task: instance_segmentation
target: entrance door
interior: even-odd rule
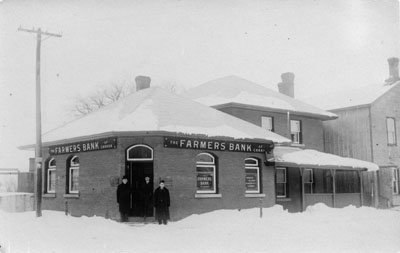
[[[153,191],[153,162],[135,162],[127,161],[126,172],[132,190],[131,205],[131,210],[130,215],[136,217],[149,217],[153,216],[153,212],[152,199],[149,199],[146,193],[145,178],[149,176],[150,182],[148,187]]]
[[[153,182],[154,178],[153,163],[153,150],[149,147],[145,145],[135,145],[127,149],[126,169],[125,173],[129,180],[130,185],[132,190],[131,201],[130,208],[131,206],[130,216],[137,217],[149,217],[153,216],[153,210],[152,199],[150,199],[148,195],[153,192],[154,187]],[[150,180],[149,185],[146,185],[145,178],[149,177]]]

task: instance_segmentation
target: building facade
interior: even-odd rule
[[[290,139],[291,143],[275,146],[273,163],[275,171],[275,193],[276,203],[282,205],[285,209],[295,212],[304,210],[307,206],[322,202],[332,207],[341,207],[351,204],[358,206],[364,205],[361,183],[361,171],[366,168],[348,166],[338,163],[332,163],[316,162],[319,157],[328,157],[324,152],[324,137],[323,122],[337,119],[336,115],[305,103],[294,98],[294,74],[290,73],[281,74],[282,82],[278,84],[279,93],[236,76],[230,76],[214,80],[201,85],[186,92],[186,96],[196,101],[213,107],[219,110]],[[315,157],[302,162],[287,162],[283,157],[287,154],[298,153],[312,148]],[[336,157],[338,161],[342,157]]]
[[[339,116],[336,120],[323,122],[325,147],[326,152],[343,156],[355,158],[373,162],[379,165],[380,169],[378,175],[370,174],[366,174],[364,179],[366,194],[366,198],[371,198],[371,196],[379,197],[379,203],[381,207],[389,207],[395,205],[400,205],[399,178],[400,156],[399,138],[398,134],[400,130],[400,85],[398,71],[398,58],[391,58],[389,61],[389,70],[390,78],[383,84],[378,84],[334,95],[338,98],[335,102],[328,103],[334,99],[326,99],[318,104]],[[371,181],[373,177],[378,177],[378,185],[374,185]]]
[[[274,196],[273,167],[265,165],[266,153],[272,151],[273,142],[249,142],[224,139],[198,138],[198,136],[161,135],[154,133],[115,136],[50,146],[45,149],[45,191],[43,203],[43,209],[62,210],[66,207],[72,215],[97,215],[118,218],[118,206],[116,200],[116,189],[120,181],[121,175],[126,175],[129,179],[129,183],[132,189],[131,212],[131,217],[143,217],[143,201],[141,197],[141,187],[146,176],[150,177],[150,181],[156,189],[160,180],[164,180],[171,195],[171,217],[174,221],[195,213],[197,214],[218,209],[238,209],[262,206],[267,207],[274,205]],[[92,146],[92,150],[84,151],[84,145]],[[103,149],[105,141],[110,147]]]
[[[157,88],[146,88],[93,113],[48,132],[43,137],[44,141],[42,153],[43,161],[43,209],[64,211],[74,216],[93,215],[109,217],[119,219],[116,191],[122,177],[127,175],[131,191],[130,208],[130,217],[144,217],[142,191],[145,177],[149,177],[154,190],[162,179],[171,194],[171,219],[176,220],[195,214],[221,209],[237,209],[257,207],[268,207],[275,204],[274,185],[274,169],[267,162],[275,144],[289,142],[288,139],[216,110]]]

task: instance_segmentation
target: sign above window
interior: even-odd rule
[[[164,147],[167,148],[195,149],[202,150],[227,151],[238,152],[260,153],[271,152],[273,148],[273,143],[257,143],[247,142],[229,141],[211,140],[194,138],[180,137],[164,137]]]
[[[109,149],[116,149],[117,147],[117,140],[116,136],[111,138],[106,138],[94,140],[78,142],[74,143],[58,145],[50,146],[49,149],[49,154],[52,155],[57,155],[75,153],[94,151],[97,151]]]

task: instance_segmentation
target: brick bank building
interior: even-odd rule
[[[231,209],[250,208],[259,206],[268,207],[275,204],[274,167],[267,162],[275,144],[290,143],[289,139],[217,110],[158,88],[146,88],[101,109],[44,134],[42,155],[44,163],[43,197],[42,208],[63,211],[67,205],[69,211],[73,216],[88,215],[107,216],[115,219],[119,219],[118,206],[116,200],[116,189],[123,175],[127,175],[133,191],[131,200],[131,217],[143,217],[140,190],[146,176],[150,178],[155,189],[162,178],[171,194],[171,220],[177,220],[196,213],[201,213],[219,209]]]

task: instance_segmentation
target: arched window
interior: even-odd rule
[[[52,158],[47,162],[46,167],[46,193],[55,193],[56,179],[56,162],[54,158]]]
[[[246,159],[245,160],[245,179],[246,193],[260,193],[260,188],[261,190],[260,183],[260,175],[259,160],[255,158],[248,158]]]
[[[80,167],[79,161],[79,157],[77,156],[73,156],[70,160],[68,168],[68,178],[67,176],[68,184],[68,193],[75,194],[79,193],[79,187],[78,189],[79,183],[79,165]]]
[[[206,153],[201,153],[197,155],[196,164],[196,169],[197,193],[207,193],[205,194],[213,193],[217,193],[217,188],[216,167],[215,158],[212,154]]]
[[[136,145],[135,145],[127,149],[127,160],[130,161],[152,161],[153,159],[153,149],[150,147],[146,145],[140,144]]]

